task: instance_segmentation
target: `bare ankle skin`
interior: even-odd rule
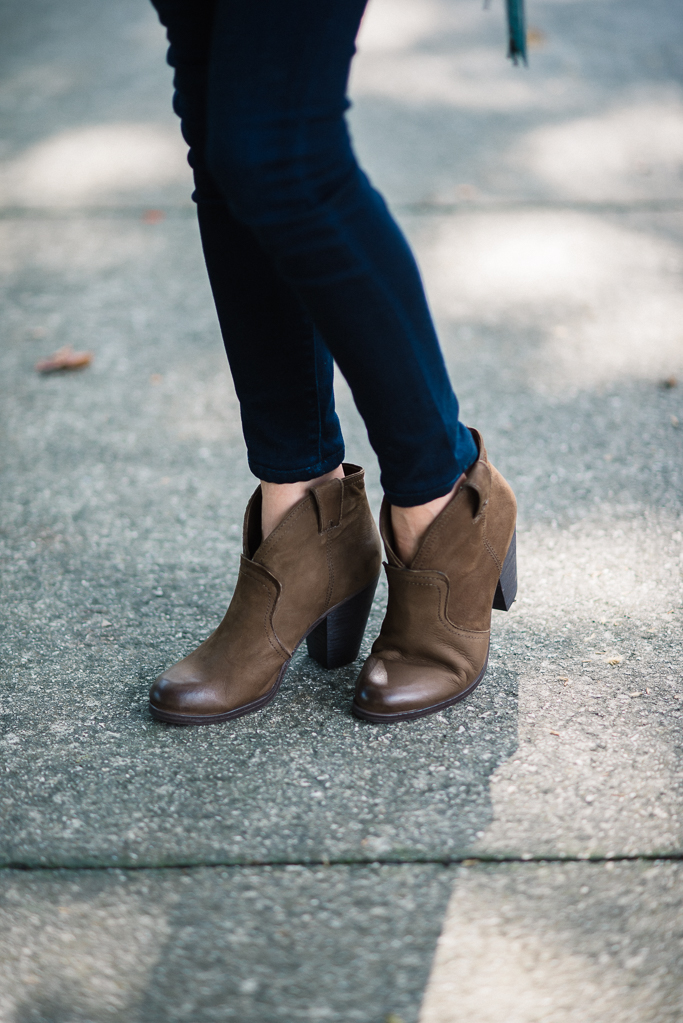
[[[428,528],[450,501],[465,480],[464,472],[448,494],[421,505],[408,507],[391,506],[391,518],[396,552],[406,566],[410,566],[419,548],[421,542]]]
[[[340,465],[333,470],[312,480],[286,484],[277,484],[261,481],[262,501],[262,537],[263,541],[278,526],[292,508],[301,501],[312,487],[335,478],[344,479],[344,470]]]

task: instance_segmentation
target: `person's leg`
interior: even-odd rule
[[[214,177],[206,167],[207,54],[212,44],[212,147],[220,153],[228,146],[232,177],[237,166],[238,195],[251,186],[262,216],[280,212],[279,235],[298,234],[303,212],[303,249],[293,284],[313,273],[307,296],[319,309],[337,358],[350,381],[380,459],[384,486],[396,507],[397,544],[407,555],[407,544],[452,489],[453,479],[476,456],[468,434],[457,420],[457,405],[445,372],[414,261],[384,205],[355,165],[343,120],[345,83],[363,0],[317,5],[312,19],[309,0],[274,11],[282,18],[244,4],[155,0],[172,42],[168,60],[175,66],[176,105],[190,149],[205,256],[241,408],[250,464],[256,475],[271,484],[317,480],[342,460],[343,448],[332,396],[332,360],[307,312],[254,237],[254,233],[234,216],[219,186],[223,159]],[[264,487],[264,529],[298,496],[298,488]],[[354,278],[319,293],[320,272]],[[328,201],[316,220],[308,215],[321,196]],[[283,184],[290,213],[282,218]],[[358,238],[349,227],[362,227]]]
[[[250,469],[263,483],[263,533],[266,537],[311,486],[342,475],[344,447],[333,398],[333,360],[310,316],[248,227],[234,217],[207,169],[205,160],[208,62],[214,26],[215,0],[153,0],[170,41],[168,60],[175,69],[174,109],[179,116],[195,179],[195,198],[204,254],[225,345],[239,401]]]
[[[344,443],[334,405],[332,357],[302,304],[279,274],[248,228],[233,217],[225,202],[197,197],[198,214],[204,254],[229,363],[240,405],[242,422],[250,469],[262,482],[262,527],[264,540],[311,487],[332,478],[343,478]]]
[[[458,406],[449,381],[413,256],[382,200],[356,165],[343,116],[347,72],[364,0],[261,0],[257,8],[250,0],[219,0],[209,76],[208,166],[235,216],[249,227],[311,315],[349,384],[379,459],[385,495],[381,523],[388,563],[389,601],[381,632],[359,677],[352,709],[370,721],[407,720],[442,709],[473,691],[486,671],[492,605],[508,609],[516,592],[514,531],[517,505],[510,487],[489,462],[481,438],[458,422]]]
[[[382,522],[389,567],[389,612],[359,680],[353,710],[371,720],[398,720],[430,713],[468,694],[485,672],[491,602],[498,599],[507,607],[514,596],[514,495],[487,460],[481,439],[458,422],[458,405],[449,382],[413,256],[383,202],[355,163],[344,120],[346,80],[364,0],[259,0],[216,0],[212,24],[205,127],[206,147],[192,153],[196,177],[210,181],[210,199],[223,199],[227,224],[248,229],[266,263],[291,290],[348,379],[379,459],[386,497]],[[374,586],[378,553],[359,471],[312,489],[265,542],[255,520],[264,487],[254,494],[245,519],[245,550],[238,585],[223,623],[199,649],[159,678],[150,696],[153,713],[167,721],[219,721],[257,709],[274,696],[290,655],[304,636],[324,634],[308,650],[328,666],[357,651]],[[243,375],[243,415],[251,395],[263,390],[260,369],[273,381],[269,368],[239,345],[234,373]],[[433,520],[410,567],[393,551],[392,508],[407,527],[405,543],[412,548],[428,520]],[[274,486],[310,481],[311,458],[304,471],[285,451]],[[276,439],[266,436],[270,469],[278,460]],[[331,622],[338,620],[344,635],[339,648]],[[226,301],[226,316],[234,317],[234,300]]]
[[[349,663],[358,655],[381,565],[380,539],[366,497],[362,468],[341,463],[344,448],[333,402],[332,360],[311,315],[277,269],[273,259],[249,228],[232,213],[206,166],[207,59],[214,28],[214,0],[154,0],[171,38],[169,59],[176,69],[175,110],[180,114],[194,172],[202,241],[221,326],[240,402],[251,467],[262,480],[248,504],[244,521],[243,550],[237,582],[224,620],[197,649],[161,674],[150,690],[150,710],[155,717],[176,724],[203,724],[226,720],[260,709],[274,697],[295,650],[305,638],[311,655],[327,668]]]
[[[469,432],[458,420],[458,406],[444,365],[414,257],[382,200],[356,164],[344,119],[346,82],[356,34],[366,0],[298,0],[284,5],[278,0],[217,0],[208,85],[207,165],[234,217],[249,228],[308,312],[349,383],[379,459],[384,490],[393,505],[409,508],[444,497],[478,456]],[[257,371],[251,373],[253,388],[262,385]]]

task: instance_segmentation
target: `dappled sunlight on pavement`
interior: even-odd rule
[[[327,673],[299,651],[276,702],[262,713],[212,728],[171,728],[150,720],[146,696],[151,679],[216,627],[235,584],[243,507],[255,484],[246,466],[239,415],[207,282],[190,195],[192,178],[172,106],[163,32],[144,3],[7,1],[0,35],[1,515],[4,788],[0,883],[1,1023],[152,1023],[339,1021],[343,1023],[593,1023],[679,1023],[682,827],[683,607],[683,106],[680,4],[631,0],[539,0],[530,7],[530,68],[506,63],[503,10],[467,0],[370,0],[351,81],[353,145],[414,244],[465,421],[481,429],[491,458],[513,485],[518,498],[519,595],[509,615],[495,613],[488,675],[470,699],[430,718],[392,727],[361,724],[348,713],[358,664]],[[350,460],[363,463],[374,510],[382,497],[375,457],[343,379],[335,388]],[[66,346],[94,355],[79,373],[39,375],[35,363]],[[380,585],[360,656],[366,654],[382,620],[387,589]]]

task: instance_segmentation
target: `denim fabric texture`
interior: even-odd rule
[[[366,0],[153,0],[170,41],[168,60],[174,68],[174,106],[189,148],[204,255],[239,402],[250,468],[261,480],[278,483],[309,480],[337,467],[345,453],[333,392],[334,361],[348,382],[380,464],[382,485],[391,503],[407,507],[443,496],[477,457],[476,445],[462,423],[412,252],[384,202],[356,162],[346,122],[348,73]]]

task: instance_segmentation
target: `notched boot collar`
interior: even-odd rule
[[[477,521],[488,503],[491,486],[491,473],[483,440],[479,432],[473,428],[469,428],[471,434],[479,452],[477,459],[467,472],[465,480],[458,491],[469,491],[473,501],[473,521]]]
[[[393,549],[394,540],[393,529],[391,521],[391,505],[385,496],[382,502],[380,513],[380,533],[384,545],[388,563],[391,567],[404,569],[407,567]]]
[[[410,565],[406,565],[399,557],[393,547],[394,541],[389,502],[384,498],[380,515],[380,530],[387,556],[387,561],[391,567],[417,571],[432,568],[425,564],[435,545],[439,544],[439,535],[443,530],[452,528],[452,520],[465,514],[470,522],[477,523],[485,512],[489,500],[491,485],[491,473],[483,440],[479,432],[473,428],[469,428],[478,450],[478,458],[467,472],[465,480],[458,491],[428,528]],[[467,502],[468,512],[464,512],[464,502]]]
[[[482,460],[478,460],[469,472],[455,497],[462,493],[467,493],[471,500],[473,516],[473,521],[477,522],[483,513],[489,501],[491,485],[491,473],[488,464]]]
[[[335,478],[310,489],[310,493],[313,497],[317,509],[320,534],[328,532],[341,524],[343,512],[344,496],[344,480]]]
[[[364,471],[361,466],[350,463],[343,463],[344,479],[334,479],[311,489],[307,495],[291,510],[271,535],[275,535],[291,516],[299,512],[303,503],[313,501],[318,516],[319,533],[324,533],[340,525],[342,520],[345,493],[349,487],[364,487]],[[260,483],[248,502],[243,523],[243,556],[252,561],[262,543],[261,513],[262,509],[262,493]]]
[[[247,505],[243,522],[243,556],[251,561],[261,543],[262,539],[261,513],[262,509],[262,493],[260,483],[251,496]]]
[[[310,492],[316,505],[320,534],[327,533],[341,525],[345,509],[345,499],[351,488],[364,489],[364,470],[360,466],[350,463],[341,463],[345,475],[343,479],[335,478],[311,488]]]

